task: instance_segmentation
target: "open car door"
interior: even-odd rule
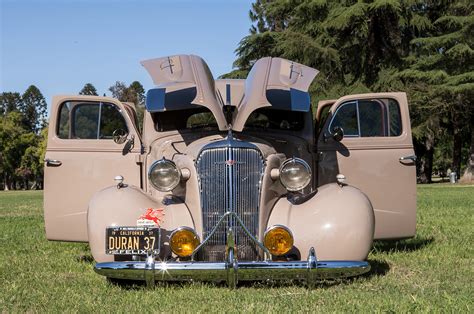
[[[318,157],[318,185],[336,181],[336,175],[340,173],[346,177],[346,183],[356,187],[363,191],[370,199],[374,208],[376,225],[374,239],[390,239],[411,237],[415,235],[416,223],[416,171],[415,164],[416,158],[413,147],[406,93],[379,93],[375,94],[351,95],[343,97],[333,103],[319,134],[317,143]],[[344,135],[342,140],[338,141],[335,135],[337,128],[342,128]],[[319,105],[323,107],[331,104],[324,102]]]
[[[115,184],[114,177],[119,175],[123,176],[126,184],[141,186],[139,157],[141,150],[140,137],[134,122],[134,108],[113,98],[90,96],[55,96],[53,100],[50,119],[47,148],[45,158],[44,211],[46,232],[47,238],[51,240],[74,241],[87,241],[87,212],[89,202],[94,193],[104,188]]]

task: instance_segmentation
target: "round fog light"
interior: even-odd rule
[[[170,237],[170,245],[172,252],[181,257],[185,257],[190,256],[200,243],[200,241],[194,230],[188,227],[179,227],[173,231]]]
[[[275,225],[268,229],[267,230],[264,235],[264,245],[269,251],[272,255],[279,256],[283,255],[289,252],[293,246],[294,241],[293,236],[291,232],[287,227],[280,225]]]

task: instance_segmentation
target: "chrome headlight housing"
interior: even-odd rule
[[[179,184],[181,177],[181,172],[180,170],[173,161],[164,158],[156,161],[150,166],[148,173],[148,177],[151,184],[158,190],[162,192],[167,192],[172,190]]]
[[[285,188],[289,191],[298,191],[304,189],[311,181],[312,174],[310,166],[302,159],[298,158],[291,158],[284,161],[280,167],[279,172],[281,182]]]

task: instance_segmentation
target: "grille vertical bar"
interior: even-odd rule
[[[224,213],[228,211],[236,212],[247,228],[254,236],[258,237],[259,225],[259,206],[261,182],[265,164],[259,151],[255,148],[224,146],[226,147],[211,148],[203,150],[197,160],[196,165],[200,186],[203,221],[203,240],[210,233]],[[224,260],[225,255],[226,232],[228,227],[233,227],[235,234],[235,239],[237,251],[237,259],[242,260],[257,260],[258,254],[255,244],[245,233],[242,227],[229,218],[226,225],[222,224],[203,249],[202,259],[210,261],[217,261]]]

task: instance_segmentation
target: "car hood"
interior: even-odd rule
[[[159,112],[192,108],[198,106],[207,107],[213,114],[221,131],[231,129],[238,132],[242,131],[250,114],[259,108],[272,107],[279,109],[306,112],[310,110],[309,86],[319,71],[306,66],[286,59],[268,57],[257,60],[245,80],[215,80],[206,63],[202,58],[192,55],[176,55],[167,57],[145,60],[141,62],[150,75],[156,87],[147,91],[146,107],[149,112]],[[234,107],[233,114],[230,123],[227,122],[223,109],[224,105]]]

